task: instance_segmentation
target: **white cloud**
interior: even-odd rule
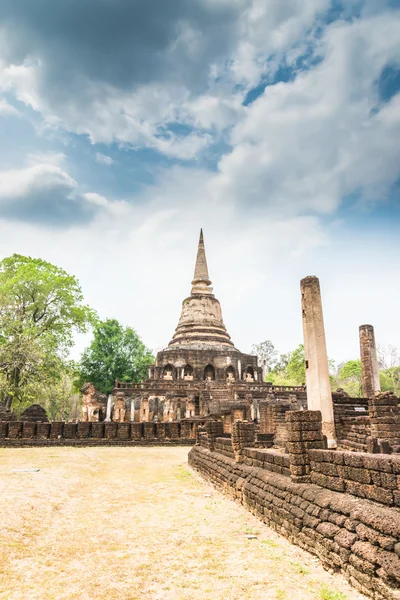
[[[0,172],[0,218],[23,222],[29,222],[44,227],[67,228],[77,224],[87,224],[107,203],[106,199],[95,193],[82,193],[79,188],[78,183],[64,170],[57,164],[64,159],[63,155],[51,154],[46,157],[54,162],[38,162],[41,155],[30,155],[28,166],[17,169],[11,169]]]
[[[0,99],[0,116],[20,116],[20,112],[13,106],[10,104],[4,99]]]
[[[400,158],[400,94],[380,107],[376,114],[372,109],[379,104],[376,82],[384,66],[393,60],[400,60],[400,16],[387,14],[357,22],[335,24],[328,28],[320,43],[319,50],[325,58],[319,65],[298,75],[296,80],[267,87],[263,95],[247,108],[246,115],[233,129],[231,139],[233,151],[221,158],[218,175],[213,182],[214,197],[228,196],[239,202],[265,204],[296,213],[308,210],[332,214],[346,195],[361,192],[366,199],[377,199],[385,195],[387,188],[398,178]]]
[[[175,43],[159,56],[159,61],[166,60],[172,77],[165,77],[164,70],[150,82],[119,86],[112,79],[100,81],[80,74],[79,61],[70,71],[76,73],[73,80],[76,90],[73,94],[58,92],[45,77],[56,58],[42,50],[41,57],[27,56],[21,64],[0,64],[0,89],[13,91],[18,99],[42,114],[46,126],[87,135],[94,144],[117,141],[137,147],[148,147],[174,158],[191,160],[203,152],[214,141],[207,131],[212,128],[219,132],[237,122],[243,115],[242,101],[248,88],[257,84],[260,76],[266,69],[265,58],[276,53],[281,55],[297,44],[312,26],[316,17],[329,7],[329,0],[308,0],[305,4],[294,0],[279,4],[274,0],[238,0],[234,3],[219,0],[218,4],[205,0],[199,3],[216,17],[220,9],[225,9],[228,27],[226,41],[222,30],[213,39],[212,27],[208,32],[195,29],[186,19],[179,24]],[[208,86],[198,86],[197,77],[193,77],[196,66],[209,73]],[[196,129],[190,132],[177,132],[170,128],[171,123],[183,123]],[[193,64],[190,77],[185,77],[181,60]],[[210,44],[209,34],[219,51],[215,50],[217,62],[203,63],[214,57]],[[5,34],[3,43],[5,50],[13,45]]]
[[[77,183],[66,173],[57,166],[50,164],[38,164],[22,169],[17,169],[0,172],[0,197],[5,199],[23,197],[34,187],[39,183],[47,188],[60,187],[69,192],[74,191],[77,187]]]
[[[103,154],[99,152],[96,152],[96,161],[99,163],[107,166],[111,166],[114,162],[114,161],[110,156]]]

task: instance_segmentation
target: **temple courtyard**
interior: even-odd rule
[[[10,600],[95,600],[99,599],[116,600],[208,600],[285,600],[356,600],[364,597],[351,588],[342,576],[327,573],[315,557],[296,547],[264,525],[243,508],[214,490],[190,471],[187,465],[188,447],[116,448],[58,448],[0,449],[0,487],[1,509],[0,544],[0,598]],[[41,469],[37,472],[23,471],[32,468]]]

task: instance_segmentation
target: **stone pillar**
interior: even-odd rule
[[[337,447],[334,423],[334,419],[332,395],[329,374],[328,360],[326,344],[322,305],[319,281],[317,277],[310,276],[301,280],[302,312],[306,376],[308,410],[320,410],[322,415],[322,432],[327,437],[328,449]]]
[[[130,413],[130,420],[132,423],[135,419],[135,403],[134,399],[131,399],[131,401],[130,406],[131,404]]]
[[[106,416],[105,421],[110,423],[111,419],[112,399],[112,395],[110,394],[109,393],[107,401]]]
[[[361,325],[359,328],[360,350],[360,354],[362,369],[362,385],[364,398],[372,398],[376,392],[380,391],[379,369],[375,342],[374,329],[372,325]]]

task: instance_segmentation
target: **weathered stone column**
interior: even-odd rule
[[[327,437],[328,449],[337,447],[334,423],[334,419],[332,395],[329,374],[328,360],[326,344],[322,305],[319,281],[317,277],[310,276],[301,280],[302,306],[302,313],[306,376],[308,410],[320,410],[322,417],[322,432]]]
[[[361,325],[359,328],[360,350],[360,354],[362,369],[362,385],[364,398],[372,398],[376,392],[380,391],[379,369],[376,348],[374,330],[373,325]]]
[[[130,412],[130,421],[133,422],[134,422],[135,418],[135,403],[134,399],[131,399],[130,407],[131,405]]]
[[[111,420],[111,416],[112,404],[113,397],[110,393],[108,396],[107,402],[106,415],[105,421],[108,422],[112,421]]]

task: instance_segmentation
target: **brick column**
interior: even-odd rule
[[[210,451],[214,451],[215,438],[223,435],[223,425],[222,421],[208,421],[205,425],[209,446]]]
[[[371,426],[371,437],[377,439],[382,452],[386,453],[395,450],[396,452],[400,451],[400,416],[399,399],[391,392],[376,393],[369,401],[369,414]]]
[[[380,391],[379,368],[376,349],[374,330],[373,326],[369,325],[361,325],[359,328],[360,350],[360,354],[362,369],[362,385],[364,397],[371,398],[375,393]]]
[[[322,429],[322,417],[320,411],[288,411],[286,414],[287,436],[286,448],[289,454],[291,479],[295,482],[302,483],[310,482],[310,468],[309,449],[324,449],[324,443]]]
[[[322,305],[319,281],[317,277],[307,277],[301,280],[302,312],[306,374],[307,396],[308,410],[321,410],[322,420],[322,430],[327,439],[329,448],[337,447],[334,420],[333,406],[328,363]]]
[[[255,427],[254,423],[249,423],[238,421],[234,421],[232,428],[232,445],[235,457],[235,461],[239,463],[243,461],[244,448],[253,447],[255,442]]]

